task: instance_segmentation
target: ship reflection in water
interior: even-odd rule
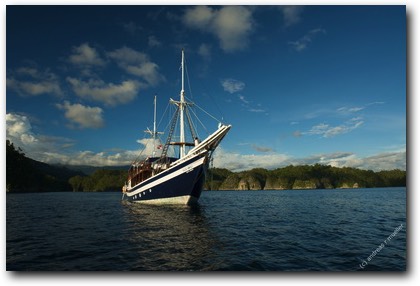
[[[137,256],[136,263],[130,263],[134,267],[130,270],[182,270],[186,271],[191,270],[212,270],[217,264],[215,262],[218,243],[216,236],[210,234],[208,222],[204,214],[205,212],[202,206],[168,205],[163,206],[147,205],[142,205],[124,202],[127,221],[130,225],[128,229],[127,237],[128,243],[127,247],[132,249],[131,254]],[[127,258],[132,260],[132,257]]]

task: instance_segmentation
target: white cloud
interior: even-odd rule
[[[103,127],[104,123],[103,116],[102,118],[103,112],[102,108],[96,107],[92,107],[86,106],[79,104],[71,104],[67,101],[65,101],[64,104],[57,104],[56,107],[60,109],[65,111],[65,117],[73,123],[74,123],[80,128],[98,128]]]
[[[337,112],[340,114],[348,115],[349,114],[358,112],[364,110],[369,107],[373,105],[380,105],[385,103],[383,102],[372,102],[361,106],[346,107],[341,107],[337,109]]]
[[[245,98],[246,97],[242,95],[238,95],[238,97],[242,103],[246,106],[248,106],[250,102]]]
[[[328,165],[341,168],[344,167],[351,167],[376,171],[397,169],[406,170],[406,150],[400,151],[381,153],[366,157],[360,157],[351,152],[337,152],[322,154],[311,155],[303,158],[296,158],[283,154],[278,153],[274,151],[266,151],[270,154],[246,155],[227,151],[219,146],[214,153],[214,167],[221,168],[226,168],[233,171],[238,171],[249,170],[253,168],[259,168],[274,169],[283,167],[289,165],[310,165],[317,164]]]
[[[280,8],[283,14],[283,18],[284,24],[286,27],[291,26],[300,22],[301,18],[301,14],[303,10],[303,6],[281,6]]]
[[[27,116],[11,113],[6,114],[6,138],[10,140],[17,146],[23,148],[28,157],[47,163],[57,163],[75,165],[106,166],[114,166],[129,165],[136,157],[151,153],[152,139],[147,139],[137,140],[147,149],[142,153],[142,147],[137,150],[120,150],[112,152],[73,151],[69,151],[68,148],[74,145],[74,141],[64,138],[52,137],[33,133],[31,122]],[[273,169],[289,165],[316,164],[316,163],[338,167],[351,167],[377,171],[384,170],[401,169],[406,170],[406,155],[405,146],[398,146],[398,149],[376,154],[366,157],[360,157],[351,152],[337,152],[311,155],[303,158],[296,158],[283,154],[278,153],[268,147],[258,146],[254,144],[250,146],[263,154],[243,154],[227,151],[220,146],[216,150],[214,154],[214,167],[227,168],[233,171],[237,171],[248,170],[254,168],[260,168]],[[75,108],[77,114],[78,105],[72,105],[68,103],[64,103],[60,108],[66,108],[65,105]]]
[[[90,151],[72,151],[68,148],[73,146],[75,142],[71,139],[65,138],[48,136],[34,133],[28,116],[12,113],[6,114],[6,138],[15,144],[15,146],[23,149],[27,157],[43,162],[48,163],[78,165],[103,166],[107,166],[128,165],[139,154],[140,150],[124,150],[117,152],[99,152],[95,153]],[[61,107],[65,108],[67,106],[80,116],[85,116],[83,113],[84,107],[81,108],[76,105],[71,106],[70,104],[66,103]]]
[[[12,142],[17,146],[22,148],[27,155],[31,158],[39,160],[42,158],[42,154],[47,151],[58,150],[62,151],[72,146],[74,142],[72,140],[65,138],[41,135],[33,132],[29,117],[27,116],[14,113],[6,113],[6,138]]]
[[[163,143],[158,139],[148,138],[145,138],[137,140],[137,142],[143,145],[142,152],[143,153],[141,153],[143,157],[150,156],[161,156],[163,149]],[[171,152],[173,151],[172,149]]]
[[[228,6],[223,8],[216,14],[214,24],[214,29],[220,41],[221,48],[227,52],[231,52],[244,49],[248,43],[248,37],[253,28],[252,15],[250,11],[246,8],[241,6]]]
[[[344,124],[336,126],[330,126],[329,124],[321,123],[312,127],[309,131],[305,132],[300,133],[302,134],[307,135],[322,135],[322,137],[328,138],[343,134],[348,133],[356,129],[361,126],[364,122],[361,117],[355,117],[345,122]]]
[[[359,157],[355,154],[349,153],[346,155],[340,156],[336,158],[330,158],[320,161],[321,164],[330,165],[336,167],[350,167],[376,171],[397,169],[406,170],[406,150],[401,152],[391,152],[381,153],[366,157]]]
[[[241,101],[242,105],[247,111],[255,113],[264,113],[268,114],[266,110],[261,108],[261,104],[257,104],[256,106],[252,106],[252,102],[246,98],[246,97],[242,95],[238,95],[239,100]]]
[[[248,170],[254,168],[260,168],[273,169],[285,165],[290,161],[290,157],[284,154],[274,153],[259,155],[252,154],[248,155],[225,151],[220,145],[216,150],[214,154],[214,162],[213,160],[214,167],[221,168],[225,168],[229,169],[233,171],[237,171]]]
[[[68,76],[67,80],[71,85],[76,95],[82,98],[95,101],[100,102],[108,106],[114,106],[120,104],[124,104],[134,100],[138,93],[140,85],[137,81],[129,80],[124,81],[120,84],[106,83],[100,80],[94,80],[84,81],[69,77]]]
[[[94,48],[90,47],[88,43],[84,43],[79,46],[75,47],[73,47],[73,54],[70,55],[68,59],[71,64],[82,66],[104,66],[106,62],[102,59],[101,59],[98,53]]]
[[[103,166],[120,166],[129,165],[136,159],[142,159],[152,154],[153,148],[153,139],[145,138],[136,141],[141,144],[137,150],[124,150],[110,151],[94,152],[87,150],[68,153],[50,152],[43,152],[39,158],[44,162],[49,163],[55,163],[73,165]],[[161,149],[158,149],[155,155],[160,157]],[[156,141],[156,147],[160,142]]]
[[[40,159],[43,162],[53,164],[77,165],[100,166],[118,166],[129,165],[135,157],[138,151],[129,151],[113,153],[105,152],[97,152],[97,153],[90,151],[78,151],[70,154],[66,154],[55,152],[46,152],[42,153]]]
[[[287,43],[292,46],[295,50],[295,51],[300,52],[307,48],[307,47],[313,40],[317,35],[321,33],[326,34],[326,30],[324,29],[319,28],[311,30],[307,33],[301,38],[296,41],[291,41]]]
[[[183,17],[183,21],[185,25],[191,28],[198,29],[213,34],[218,38],[220,46],[225,52],[232,52],[245,49],[248,44],[250,34],[254,28],[254,24],[251,11],[247,8],[242,6],[225,6],[219,9],[213,9],[206,6],[197,6],[193,8],[187,9]]]
[[[44,77],[40,71],[33,67],[21,67],[16,70],[16,72],[19,74],[24,76],[26,75],[37,79],[44,78]],[[55,77],[55,75],[49,74],[49,77]]]
[[[17,78],[12,76],[6,79],[6,86],[11,89],[15,91],[22,96],[36,96],[44,94],[48,94],[57,96],[61,96],[63,93],[60,87],[59,80],[57,76],[53,73],[48,70],[42,71],[32,67],[21,67],[16,70]]]
[[[12,113],[8,113],[6,116],[6,138],[13,142],[20,143],[23,145],[25,145],[36,142],[37,140],[33,135],[31,129],[32,129],[31,125],[27,116]]]
[[[159,73],[159,67],[156,63],[152,62],[147,54],[139,52],[127,47],[124,47],[108,53],[108,56],[116,62],[118,66],[128,73],[136,76],[142,79],[149,85],[154,86],[160,82],[165,80],[164,76]]]
[[[234,79],[225,79],[221,81],[221,85],[223,86],[224,90],[230,93],[231,94],[237,93],[245,89],[245,83],[241,81]],[[256,104],[256,106],[252,106],[251,103],[253,103],[244,96],[245,95],[238,94],[237,96],[242,105],[247,111],[257,113],[266,113],[265,109],[261,108],[261,104]]]
[[[185,13],[183,19],[185,24],[188,26],[193,28],[206,29],[208,28],[212,21],[214,21],[214,13],[216,13],[213,9],[206,6],[196,6],[196,7],[188,9]]]
[[[336,162],[339,161],[345,162],[347,159],[354,156],[354,153],[350,152],[334,152],[332,153],[318,154],[307,156],[309,157],[301,158],[297,158],[292,160],[291,164],[296,165],[309,165],[318,164],[336,166]]]
[[[43,94],[61,95],[62,93],[61,89],[58,82],[47,82],[49,81],[36,82],[20,81],[13,79],[7,79],[7,85],[8,87],[16,90],[19,94],[24,95],[31,95],[35,96]]]
[[[365,109],[365,107],[342,107],[337,109],[337,112],[346,114],[353,113],[360,111]]]
[[[233,79],[226,79],[221,81],[222,87],[223,85],[224,90],[232,94],[235,93],[242,91],[245,87],[245,83],[241,81]]]

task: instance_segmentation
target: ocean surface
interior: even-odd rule
[[[128,271],[132,270],[187,271],[404,271],[406,267],[406,188],[385,188],[381,189],[314,190],[260,191],[223,191],[203,192],[199,205],[193,207],[185,206],[152,206],[122,202],[120,193],[49,193],[7,194],[6,267],[8,271],[92,270]]]

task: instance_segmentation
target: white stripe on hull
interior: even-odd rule
[[[137,203],[146,204],[160,204],[158,205],[165,204],[189,204],[191,203],[192,204],[197,202],[197,198],[194,197],[189,195],[184,195],[186,196],[181,196],[168,198],[164,198],[148,200],[134,200],[133,202]]]
[[[135,191],[126,193],[127,196],[131,197],[138,194],[142,192],[150,189],[157,185],[161,184],[167,181],[184,173],[193,170],[194,168],[203,164],[206,157],[207,156],[203,156],[203,157],[197,160],[177,171],[170,173],[165,176],[146,185],[140,188]],[[170,168],[164,172],[170,172]]]

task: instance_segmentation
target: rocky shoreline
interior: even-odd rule
[[[353,168],[340,168],[316,164],[317,165],[289,166],[273,170],[268,170],[259,168],[240,172],[232,172],[226,169],[211,169],[208,174],[205,189],[210,190],[289,190],[318,189],[345,189],[362,188],[385,187],[395,187],[406,186],[406,172],[401,170],[393,170],[376,172],[369,170],[364,170]]]

